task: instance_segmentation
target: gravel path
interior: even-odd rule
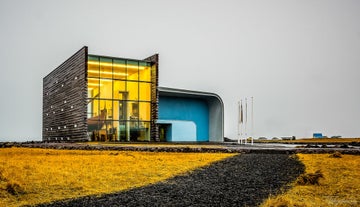
[[[38,205],[41,206],[257,206],[265,200],[270,194],[274,194],[278,192],[304,171],[304,166],[298,161],[289,157],[287,154],[261,154],[252,153],[248,154],[243,154],[218,162],[185,175],[177,176],[169,180],[159,183],[126,191],[100,196],[91,196],[65,201],[59,201],[49,204]]]

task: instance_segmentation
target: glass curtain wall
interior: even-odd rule
[[[151,63],[144,61],[102,57],[100,56],[88,55],[88,69],[87,74],[88,78],[88,99],[87,114],[88,133],[92,141],[150,141],[151,102]]]

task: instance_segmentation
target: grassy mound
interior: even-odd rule
[[[271,206],[275,207],[284,206],[301,206],[308,207],[317,206],[332,207],[336,206],[340,207],[360,206],[360,155],[342,155],[338,153],[330,154],[299,154],[299,159],[305,164],[306,170],[305,174],[299,176],[297,181],[294,182],[292,189],[278,196],[271,197],[261,206],[266,207]]]

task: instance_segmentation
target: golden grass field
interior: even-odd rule
[[[294,182],[291,189],[283,194],[275,197],[271,197],[262,205],[263,207],[276,206],[286,206],[309,207],[351,207],[360,206],[360,155],[341,155],[341,158],[335,158],[328,154],[298,154],[299,158],[305,165],[306,169],[306,173],[313,173],[320,170],[325,178],[320,178],[320,182],[319,185],[299,185]]]
[[[198,168],[235,155],[227,153],[182,153],[156,152],[106,151],[62,150],[27,148],[1,148],[0,153],[0,206],[10,206],[31,205],[63,199],[79,197],[87,195],[97,195],[124,190],[159,182],[179,174],[183,174]],[[289,190],[278,196],[270,196],[268,200],[262,204],[263,207],[274,206],[325,206],[335,206],[340,207],[360,206],[360,155],[341,155],[341,158],[335,158],[328,154],[298,154],[299,159],[306,167],[306,173],[312,173],[320,170],[324,177],[320,179],[319,185],[300,185],[293,182]]]
[[[32,205],[62,199],[78,197],[87,195],[108,193],[147,185],[167,179],[176,175],[186,173],[195,169],[209,164],[235,155],[227,153],[172,153],[160,152],[156,153],[146,152],[100,151],[64,150],[20,148],[4,148],[0,150],[0,206],[9,206]]]

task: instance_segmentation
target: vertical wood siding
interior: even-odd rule
[[[86,120],[87,116],[87,104],[86,100],[87,96],[87,87],[86,74],[88,50],[87,47],[84,47],[77,52],[53,71],[43,78],[43,127],[42,129],[43,141],[67,140],[74,141],[87,140],[87,124]]]
[[[158,118],[158,105],[159,101],[158,82],[159,60],[159,56],[160,55],[156,54],[154,55],[149,57],[143,60],[148,61],[150,61],[153,65],[157,66],[151,72],[151,82],[152,80],[151,89],[151,116],[151,141],[160,141],[159,137],[158,128],[156,122]]]

